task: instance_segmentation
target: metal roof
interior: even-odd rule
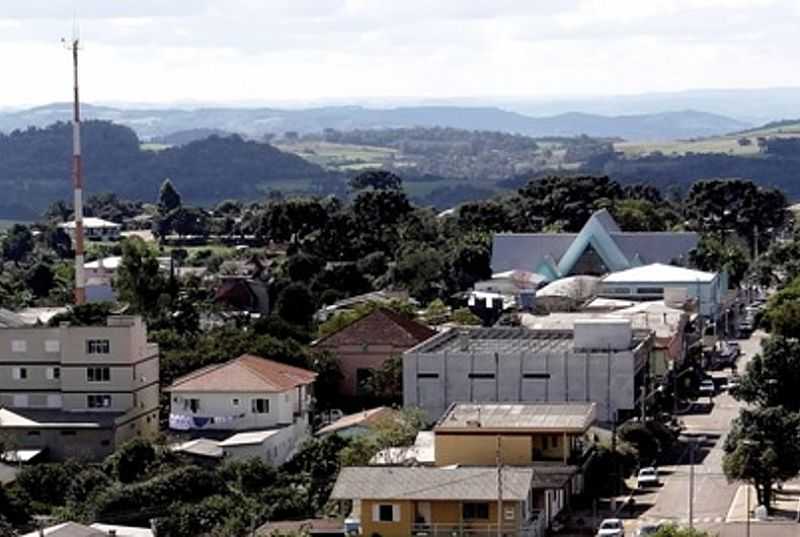
[[[684,283],[688,284],[712,282],[717,275],[716,273],[707,272],[658,263],[641,266],[634,268],[609,274],[603,280],[603,284],[609,284],[632,283],[638,284],[655,283]]]
[[[341,469],[330,498],[342,500],[364,499],[383,500],[444,500],[489,501],[497,499],[497,469],[493,467],[414,467],[373,466],[369,467],[346,467]],[[534,483],[534,469],[526,467],[508,467],[503,469],[503,482],[502,496],[504,500],[519,501],[525,500]]]
[[[444,353],[448,352],[479,353],[548,352],[566,352],[572,350],[574,345],[574,330],[534,330],[523,327],[460,327],[450,329],[411,349],[406,353]],[[635,349],[643,341],[649,337],[649,331],[634,330],[630,349]]]
[[[573,432],[583,433],[594,422],[596,414],[596,403],[455,403],[447,410],[434,427],[434,432],[467,431],[494,431]]]

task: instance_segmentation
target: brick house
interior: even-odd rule
[[[364,396],[364,387],[374,371],[380,369],[387,360],[394,356],[399,356],[405,351],[432,337],[436,332],[427,326],[406,317],[389,309],[379,308],[335,332],[313,342],[314,349],[330,351],[337,358],[343,378],[340,383],[340,395],[351,397]]]

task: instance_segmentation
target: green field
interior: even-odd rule
[[[698,153],[721,153],[739,156],[755,156],[759,154],[759,149],[756,140],[757,136],[749,135],[745,136],[752,141],[751,145],[740,145],[738,140],[744,136],[729,136],[692,140],[685,140],[650,142],[624,142],[615,144],[615,150],[623,152],[626,157],[635,158],[658,152],[671,156],[680,156],[691,152]]]
[[[392,148],[329,143],[330,142],[299,142],[291,144],[276,144],[277,148],[283,151],[295,154],[309,161],[329,169],[344,171],[361,169],[381,166],[388,162],[392,162],[394,166],[402,166],[404,163],[398,151]]]

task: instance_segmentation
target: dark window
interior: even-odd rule
[[[358,395],[367,395],[371,393],[371,380],[375,372],[371,369],[365,368],[358,368],[356,371],[356,391]]]
[[[110,445],[110,441],[108,440],[102,440],[101,443],[102,446],[108,446]]]
[[[53,367],[53,379],[60,379],[60,369],[59,367],[55,367],[54,369]]]
[[[590,243],[576,261],[569,275],[592,275],[599,276],[608,273],[608,269],[603,260],[593,246]]]
[[[27,434],[27,436],[40,436],[40,432],[38,431],[28,431]]]
[[[110,382],[110,368],[106,367],[91,367],[87,369],[87,382]]]
[[[61,431],[61,436],[76,436],[76,431]]]
[[[19,372],[20,379],[27,379],[27,369],[25,368],[21,368],[20,367]]]
[[[199,399],[185,399],[184,402],[184,410],[189,410],[192,412],[197,412],[199,409]]]
[[[252,412],[256,414],[264,414],[269,413],[269,399],[252,399]]]
[[[393,522],[393,514],[394,510],[392,505],[379,505],[379,521],[384,522]]]
[[[110,354],[110,344],[109,340],[90,339],[86,341],[86,350],[87,354]]]
[[[111,405],[111,395],[87,395],[87,408],[109,408]]]
[[[643,287],[636,290],[637,294],[644,295],[662,295],[664,291],[663,288],[657,287]]]
[[[489,505],[485,502],[466,502],[462,504],[462,514],[464,520],[489,520]]]
[[[417,378],[420,379],[437,379],[439,378],[439,374],[437,373],[418,373]]]
[[[468,377],[472,379],[494,379],[496,374],[492,373],[470,373],[469,372]]]
[[[522,378],[529,379],[548,379],[552,376],[548,373],[524,373]]]

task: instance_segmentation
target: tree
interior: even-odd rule
[[[317,307],[307,286],[301,283],[294,282],[288,285],[281,293],[278,299],[277,306],[277,314],[286,321],[301,326],[310,326]]]
[[[14,224],[7,233],[2,245],[2,250],[3,258],[18,263],[28,257],[34,248],[34,241],[32,233],[28,227],[20,224]]]
[[[136,481],[145,475],[148,470],[150,465],[156,461],[156,451],[153,445],[149,442],[143,439],[137,438],[126,443],[104,461],[103,469],[105,473],[121,483],[131,483]]]
[[[756,488],[759,503],[765,506],[769,512],[771,505],[773,484],[793,478],[800,472],[800,413],[793,413],[784,408],[770,407],[751,410],[743,409],[731,428],[724,445],[723,469],[728,480],[750,481]]]
[[[689,253],[689,261],[692,266],[701,270],[714,272],[725,271],[729,277],[729,285],[733,288],[737,287],[744,278],[749,268],[749,261],[747,252],[733,241],[723,241],[712,234],[703,234],[699,242],[698,246]]]
[[[774,188],[759,187],[754,182],[738,179],[713,179],[694,182],[685,201],[685,212],[692,228],[700,231],[717,233],[725,241],[728,233],[733,233],[743,239],[752,247],[757,236],[761,247],[768,245],[775,231],[783,227],[788,219],[786,199],[784,193]]]
[[[159,209],[161,213],[166,214],[180,207],[182,202],[181,197],[169,178],[168,178],[163,181],[159,191]]]
[[[145,242],[137,238],[130,238],[123,241],[122,246],[122,259],[117,274],[115,287],[118,291],[120,300],[128,302],[134,311],[148,316],[157,313],[159,297],[167,290],[167,283],[160,271],[159,263],[153,251],[149,249]]]
[[[49,325],[55,327],[59,326],[63,322],[67,322],[72,326],[94,326],[105,325],[107,317],[111,314],[111,304],[107,303],[88,303],[86,304],[72,306],[67,312],[57,314],[50,319]]]
[[[33,293],[35,297],[40,298],[47,296],[55,285],[55,274],[50,263],[40,260],[27,269],[25,278],[25,282],[28,287]]]
[[[411,244],[406,246],[400,254],[394,271],[394,280],[396,284],[408,290],[412,296],[423,303],[427,303],[440,296],[444,289],[444,281],[445,261],[442,252],[432,247]]]
[[[350,188],[354,190],[362,190],[370,187],[376,190],[402,190],[402,178],[389,171],[383,170],[367,170],[353,177],[349,183]]]
[[[673,524],[669,524],[659,529],[652,537],[713,537],[708,532],[692,528],[680,527]]]
[[[288,257],[287,262],[287,271],[292,281],[299,282],[310,282],[319,275],[325,267],[325,260],[318,256],[302,252],[298,252]]]
[[[403,384],[402,383],[402,373],[403,365],[401,356],[393,356],[385,361],[381,367],[373,372],[372,376],[368,380],[367,388],[373,397],[383,401],[390,401],[399,403],[402,399]]]
[[[736,398],[748,403],[767,407],[779,406],[793,412],[800,412],[800,392],[797,388],[800,384],[800,340],[778,336],[772,336],[764,341],[761,353],[754,356],[747,366],[746,372],[743,376],[740,384],[735,390],[734,394]]]

